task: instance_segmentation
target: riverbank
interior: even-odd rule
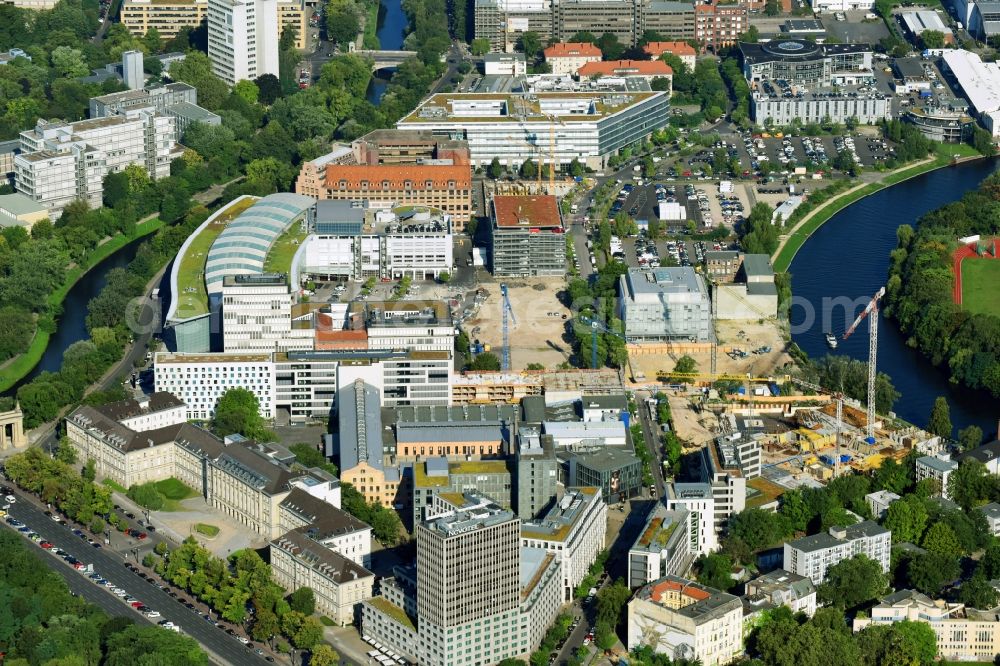
[[[938,155],[897,169],[886,173],[877,181],[865,184],[860,184],[845,191],[834,197],[822,206],[803,217],[783,238],[772,257],[772,264],[776,273],[787,272],[797,252],[811,235],[836,214],[848,206],[864,198],[891,186],[940,168],[950,166],[956,162],[954,155],[959,154],[958,162],[965,162],[984,158],[964,144],[942,144],[939,148]]]
[[[69,292],[83,276],[95,267],[129,244],[139,240],[155,232],[165,224],[157,217],[138,223],[135,234],[128,237],[120,235],[111,238],[96,247],[86,258],[84,265],[77,265],[67,271],[63,284],[48,297],[47,304],[50,309],[61,309],[62,304]],[[48,346],[52,332],[37,329],[27,350],[0,367],[0,392],[6,392],[29,374],[41,360]]]

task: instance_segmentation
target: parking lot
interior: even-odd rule
[[[689,229],[689,222],[693,221],[697,230],[702,231],[713,228],[720,223],[731,229],[747,211],[749,204],[741,187],[737,186],[725,194],[720,194],[718,184],[711,182],[688,183],[680,182],[658,182],[634,186],[627,183],[623,185],[618,197],[609,214],[613,218],[618,212],[625,212],[633,219],[645,221],[657,220],[668,235],[679,235]],[[678,204],[683,211],[683,219],[660,219],[659,203]]]
[[[659,239],[654,241],[648,238],[644,232],[635,237],[623,239],[622,244],[622,254],[627,265],[632,268],[645,268],[676,265],[681,266],[689,266],[700,265],[704,263],[704,253],[710,251],[728,249],[728,244],[708,241],[679,241]]]

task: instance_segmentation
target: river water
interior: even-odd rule
[[[793,340],[812,357],[818,358],[828,353],[843,354],[865,361],[868,357],[868,324],[863,322],[854,335],[832,352],[826,347],[822,311],[824,299],[846,297],[850,299],[869,298],[886,282],[890,252],[896,247],[896,228],[902,224],[914,224],[922,215],[959,198],[1000,167],[1000,160],[984,160],[953,167],[936,170],[888,188],[855,203],[836,214],[808,239],[796,256],[791,266],[793,295],[808,301],[816,313],[815,323],[803,332],[793,332]],[[939,370],[917,351],[907,346],[894,321],[880,317],[877,369],[889,375],[902,396],[895,404],[896,414],[908,421],[925,427],[936,396],[946,396],[951,408],[951,421],[956,430],[971,424],[979,425],[987,436],[997,431],[1000,403],[984,393],[965,390],[949,384],[947,370]],[[853,315],[845,315],[843,309],[835,309],[828,328],[839,338],[850,324]],[[807,316],[805,307],[792,306],[791,321],[793,331],[802,325]]]
[[[408,22],[406,15],[401,5],[401,0],[381,0],[381,5],[379,13],[379,26],[376,33],[382,50],[401,50]],[[374,77],[370,84],[365,98],[373,104],[379,104],[389,84],[388,78]],[[387,71],[382,69],[381,74],[385,75]]]

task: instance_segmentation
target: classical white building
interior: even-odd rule
[[[123,171],[128,165],[139,164],[153,180],[169,176],[170,162],[182,153],[174,138],[174,119],[147,108],[126,110],[122,115],[72,122],[38,120],[35,129],[20,133],[21,153],[13,158],[16,190],[49,209],[50,217],[57,218],[66,205],[76,200],[84,200],[93,208],[101,207],[104,177],[109,173]]]
[[[743,652],[742,635],[743,605],[738,597],[674,576],[666,576],[639,589],[628,605],[628,626],[627,649],[632,650],[642,646],[649,646],[657,653],[666,654],[673,658],[698,659],[705,666],[715,666],[729,663]]]
[[[367,568],[371,566],[371,527],[336,506],[316,497],[303,488],[297,487],[292,489],[279,506],[279,517],[280,531],[284,533],[296,530],[303,532],[311,539],[347,558],[356,564]]]
[[[888,572],[891,547],[891,532],[872,521],[864,521],[847,527],[831,527],[829,531],[800,538],[784,544],[783,568],[788,571],[808,578],[817,585],[825,580],[829,567],[857,555],[864,555],[879,563],[884,572]]]
[[[230,86],[241,80],[253,80],[265,74],[278,75],[278,49],[280,35],[278,29],[278,0],[208,0],[208,55],[212,62],[212,71]]]
[[[521,526],[521,544],[526,547],[543,549],[554,554],[560,562],[562,577],[564,601],[571,601],[575,589],[587,574],[589,568],[605,545],[607,522],[607,505],[603,500],[599,488],[570,488],[557,504],[539,521],[523,522]]]

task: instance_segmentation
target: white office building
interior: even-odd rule
[[[182,152],[174,139],[174,119],[148,108],[126,110],[122,115],[72,122],[38,120],[36,128],[20,133],[21,153],[14,158],[15,185],[17,190],[48,209],[51,217],[57,218],[68,203],[83,199],[93,208],[101,207],[104,177],[109,173],[122,171],[131,164],[142,165],[152,180],[169,176],[170,162]]]
[[[526,547],[543,549],[554,554],[560,563],[563,585],[563,601],[571,601],[576,588],[587,574],[590,566],[604,547],[607,525],[607,507],[598,488],[588,487],[570,489],[548,513],[538,521],[526,521],[521,524],[521,545]]]
[[[224,349],[228,352],[256,352],[312,350],[314,342],[314,332],[308,327],[293,327],[292,315],[294,296],[290,289],[286,276],[274,274],[225,275],[222,288]]]
[[[669,575],[682,576],[686,574],[694,559],[689,533],[690,517],[686,511],[668,511],[662,503],[657,504],[628,554],[627,585],[633,589]]]
[[[212,72],[231,86],[240,80],[253,80],[264,74],[278,75],[278,48],[279,38],[277,10],[277,0],[208,0],[208,55],[212,62]]]
[[[710,296],[703,277],[690,267],[673,267],[652,269],[631,269],[619,278],[620,316],[625,328],[626,339],[631,342],[658,341],[706,341],[710,339],[712,318]]]
[[[857,555],[864,555],[879,563],[884,572],[888,572],[891,547],[891,532],[871,520],[845,527],[831,527],[829,531],[800,538],[784,544],[783,568],[788,571],[808,578],[817,585],[825,580],[829,567]]]
[[[812,0],[811,4],[813,12],[820,13],[845,12],[848,11],[862,11],[871,12],[875,6],[874,0]]]
[[[995,137],[1000,136],[1000,65],[994,62],[984,62],[977,53],[959,49],[949,49],[942,54],[943,71],[953,75],[964,96],[984,127]]]
[[[694,555],[704,555],[715,551],[719,546],[715,520],[716,508],[716,501],[711,483],[675,483],[667,485],[665,500],[667,510],[686,513],[688,525],[686,529],[688,537],[688,548]]]

